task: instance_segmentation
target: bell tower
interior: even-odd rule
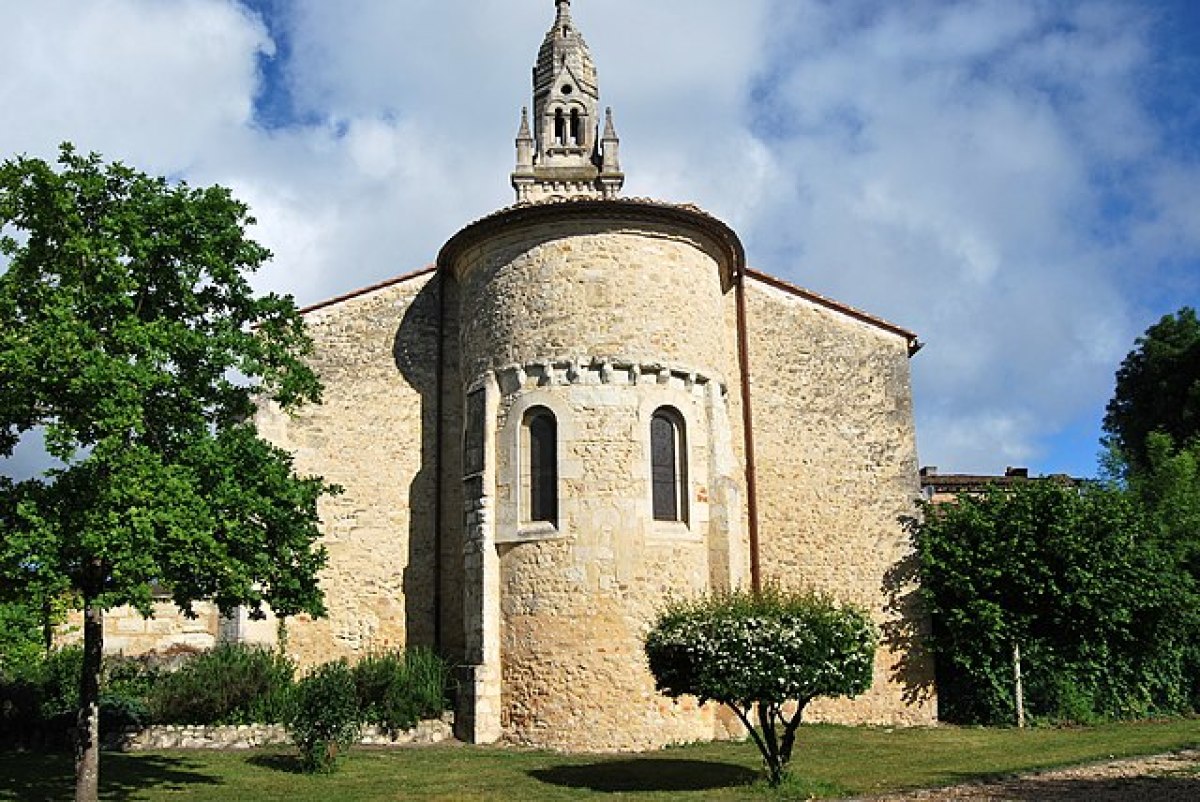
[[[599,90],[595,65],[585,41],[571,18],[571,0],[556,0],[556,18],[540,49],[533,73],[533,111],[532,130],[528,109],[523,109],[516,143],[517,163],[511,179],[519,203],[582,197],[611,198],[618,194],[625,180],[619,164],[619,142],[612,120],[611,109],[606,111],[603,134],[600,127]]]

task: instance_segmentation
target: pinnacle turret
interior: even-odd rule
[[[624,180],[617,156],[619,142],[609,116],[602,136],[598,136],[600,128],[597,72],[589,49],[571,16],[571,0],[556,0],[556,19],[542,42],[533,72],[533,131],[529,130],[528,114],[524,109],[517,141],[517,164],[512,179],[519,202],[580,196],[613,197],[619,192]]]

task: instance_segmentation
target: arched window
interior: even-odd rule
[[[523,471],[522,484],[524,519],[528,522],[542,522],[558,525],[557,423],[553,413],[545,407],[535,407],[526,413],[522,430]]]
[[[558,109],[555,113],[555,119],[554,123],[555,131],[554,139],[556,144],[561,145],[566,144],[566,119],[562,109]]]
[[[578,146],[583,144],[582,127],[580,114],[578,109],[572,109],[570,119],[570,132],[571,144]]]
[[[686,442],[684,420],[677,410],[669,407],[662,407],[655,412],[651,420],[651,471],[653,516],[655,521],[684,522],[687,518]]]

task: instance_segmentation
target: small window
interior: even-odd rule
[[[582,126],[580,114],[578,109],[572,109],[570,119],[570,131],[571,143],[577,146],[582,144]]]
[[[664,406],[654,413],[651,422],[651,471],[653,516],[656,521],[685,522],[687,515],[686,441],[683,418],[677,411]]]
[[[553,413],[545,407],[536,407],[526,414],[522,433],[523,469],[522,484],[523,505],[525,513],[522,517],[528,522],[541,522],[558,525],[557,423]]]
[[[555,114],[555,133],[554,137],[556,145],[564,145],[566,142],[566,119],[562,109],[558,109]]]

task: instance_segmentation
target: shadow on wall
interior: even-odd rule
[[[908,704],[923,704],[935,697],[936,689],[933,667],[934,656],[930,648],[931,623],[920,593],[920,560],[914,547],[885,573],[882,587],[886,600],[885,609],[889,616],[881,631],[881,642],[898,658],[892,669],[891,679],[903,688],[903,700]],[[915,517],[906,515],[899,518],[900,524],[912,539],[920,520]]]
[[[419,291],[404,314],[394,339],[393,354],[396,367],[407,382],[420,395],[420,467],[408,487],[409,517],[409,551],[402,581],[405,602],[406,646],[442,647],[444,653],[447,645],[435,630],[439,619],[442,633],[454,633],[454,621],[448,619],[442,582],[437,575],[444,562],[438,559],[438,453],[438,339],[440,335],[442,276],[436,273]],[[442,544],[442,554],[452,553]]]

